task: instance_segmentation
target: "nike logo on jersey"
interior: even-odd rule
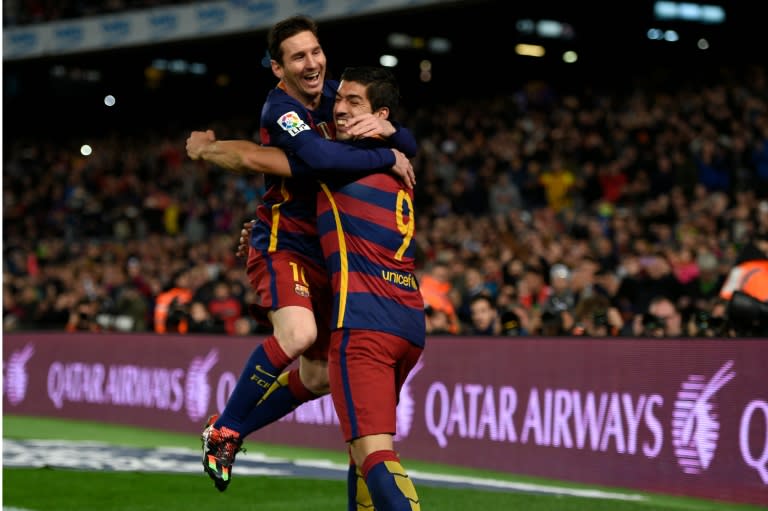
[[[255,366],[255,370],[267,376],[272,378],[276,378],[276,375],[274,375],[264,370],[260,364],[258,364]]]

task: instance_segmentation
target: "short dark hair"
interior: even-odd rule
[[[494,309],[497,308],[497,304],[495,298],[485,292],[481,292],[472,296],[471,296],[468,303],[470,307],[476,303],[482,301],[487,302],[490,307]]]
[[[386,107],[393,113],[399,106],[400,95],[399,86],[395,77],[391,70],[387,68],[378,66],[361,66],[357,67],[349,67],[345,68],[340,78],[343,81],[351,81],[364,85],[373,111]]]
[[[283,51],[281,45],[283,41],[302,32],[308,31],[318,37],[318,27],[316,22],[310,17],[303,15],[296,15],[278,22],[272,26],[268,33],[267,39],[270,58],[283,65]]]

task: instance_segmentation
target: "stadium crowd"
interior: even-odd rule
[[[725,308],[718,291],[741,250],[755,240],[768,238],[768,75],[765,68],[754,67],[708,82],[601,94],[594,90],[566,94],[548,83],[532,82],[512,94],[409,109],[400,121],[412,128],[421,145],[415,160],[420,282],[431,334],[673,336],[729,335],[721,330]],[[92,156],[84,157],[58,142],[6,137],[3,189],[3,328],[177,332],[247,335],[264,331],[247,313],[254,298],[245,279],[244,262],[234,256],[242,223],[251,219],[264,185],[261,176],[236,176],[185,158],[185,131],[165,136],[104,134]],[[257,132],[252,122],[233,121],[215,127],[222,139]]]

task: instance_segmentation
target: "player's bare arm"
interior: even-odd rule
[[[274,147],[268,147],[246,140],[217,140],[215,134],[211,129],[206,131],[193,131],[187,139],[186,144],[187,155],[194,160],[203,160],[235,173],[240,174],[256,172],[286,177],[291,177],[291,169],[287,158],[282,150]]]

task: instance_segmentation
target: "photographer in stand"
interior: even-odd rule
[[[684,318],[682,313],[671,299],[665,296],[658,295],[652,298],[648,307],[645,313],[636,315],[633,319],[632,326],[632,334],[639,337],[671,338],[682,337],[686,335]]]
[[[743,248],[737,259],[736,264],[731,270],[720,292],[720,298],[726,302],[725,314],[728,334],[737,337],[768,337],[768,232],[762,232]]]
[[[97,321],[97,317],[99,313],[100,305],[98,300],[85,297],[76,302],[74,306],[71,308],[68,320],[65,326],[66,332],[100,332],[102,328]]]

